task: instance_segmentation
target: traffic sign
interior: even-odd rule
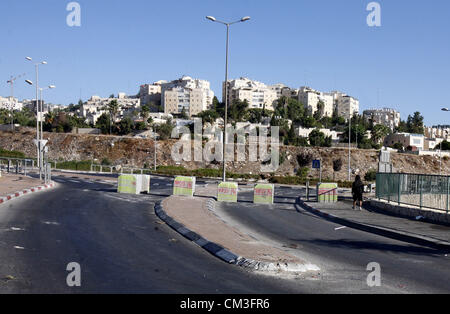
[[[320,169],[321,167],[321,161],[319,160],[313,160],[312,167],[314,169]]]

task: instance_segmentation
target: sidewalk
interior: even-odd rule
[[[15,175],[2,173],[2,177],[0,177],[0,198],[5,197],[11,194],[21,191],[39,186],[45,184],[38,179],[28,177],[21,175]]]
[[[365,204],[362,211],[352,209],[352,205],[351,201],[341,201],[337,203],[327,203],[307,202],[301,199],[300,205],[324,217],[347,226],[408,242],[412,242],[421,245],[431,246],[442,249],[450,249],[450,227],[448,226],[434,224],[412,219],[402,218],[375,212],[371,206]]]
[[[165,212],[159,217],[162,219],[174,229],[218,257],[223,259],[230,263],[249,268],[261,271],[285,271],[294,272],[317,271],[317,266],[309,264],[297,257],[291,255],[281,249],[275,248],[256,240],[248,235],[228,225],[213,213],[210,206],[215,206],[215,201],[207,197],[196,197],[192,198],[176,196],[172,196],[162,201],[162,207]],[[221,249],[225,249],[225,254],[235,257],[231,259],[224,259],[221,255],[225,255]],[[202,194],[211,194],[211,189],[205,189]],[[209,250],[207,246],[219,248],[214,251]],[[202,238],[192,236],[192,232]],[[187,236],[189,232],[191,235]]]

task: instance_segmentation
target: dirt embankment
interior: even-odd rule
[[[103,159],[107,159],[116,165],[139,167],[152,166],[154,161],[154,140],[149,140],[126,137],[48,133],[44,133],[44,138],[49,140],[49,159],[54,161],[89,160],[100,163]],[[296,155],[303,154],[310,154],[316,159],[321,159],[323,163],[323,177],[333,179],[333,160],[342,159],[343,165],[341,171],[335,173],[334,180],[346,180],[348,176],[348,150],[339,148],[308,148],[284,146],[280,149],[284,158],[284,162],[278,169],[275,175],[294,175],[299,166]],[[401,172],[439,174],[439,157],[419,156],[404,154],[392,154],[392,160],[395,168]],[[9,132],[0,132],[0,148],[22,152],[31,157],[36,157],[36,149],[33,141],[36,135],[35,130],[22,128],[13,133]],[[374,150],[352,150],[351,157],[351,164],[353,169],[358,169],[362,175],[372,169],[377,169],[379,152]],[[171,157],[171,149],[176,141],[158,141],[157,165],[178,165]],[[236,173],[244,173],[259,174],[261,166],[259,162],[248,162],[240,162],[228,163],[229,171]],[[203,168],[219,168],[221,163],[193,162],[182,162],[180,165],[190,169]],[[443,173],[450,173],[450,161],[442,159],[442,165]],[[318,176],[318,170],[310,170],[310,176]]]

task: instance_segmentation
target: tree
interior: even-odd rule
[[[407,125],[409,134],[410,133],[419,134],[423,134],[424,132],[424,117],[419,113],[421,112],[415,112],[413,116],[408,116]]]
[[[333,182],[335,179],[335,172],[337,172],[341,171],[343,164],[343,162],[341,158],[334,160],[333,161]]]
[[[219,114],[214,110],[207,110],[203,111],[198,114],[197,113],[197,117],[202,119],[203,122],[208,123],[213,123],[219,118]]]
[[[125,135],[130,134],[134,127],[134,124],[131,118],[127,117],[126,117],[119,122],[118,127],[118,134],[121,135]]]
[[[309,141],[311,146],[322,146],[325,140],[325,134],[320,131],[319,129],[314,129],[309,135]]]
[[[103,113],[97,120],[95,127],[101,130],[102,134],[108,134],[109,131],[110,133],[111,125],[111,119],[109,115],[105,113]]]
[[[325,104],[324,103],[322,100],[320,100],[317,105],[317,110],[314,114],[313,116],[317,121],[322,119],[321,118],[323,117],[324,113]]]
[[[148,118],[150,114],[150,107],[146,105],[144,105],[141,107],[140,114],[141,118],[145,121],[147,121]]]
[[[391,133],[391,130],[386,126],[382,124],[377,124],[379,125],[375,125],[372,130],[372,139],[373,143],[377,144],[383,141],[385,137]]]
[[[161,140],[166,140],[171,138],[172,131],[174,127],[174,126],[171,119],[170,119],[166,121],[166,123],[159,125],[155,127],[155,131],[159,134]]]
[[[187,119],[189,118],[186,112],[186,111],[185,107],[183,107],[181,112],[180,115],[180,119]]]

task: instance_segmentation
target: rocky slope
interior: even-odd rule
[[[104,159],[108,159],[115,165],[139,167],[152,166],[154,158],[154,140],[149,140],[126,137],[48,133],[44,133],[44,138],[49,140],[49,159],[54,161],[89,160],[99,163]],[[276,175],[294,175],[299,166],[297,159],[298,154],[310,155],[315,159],[321,159],[323,163],[323,177],[333,179],[333,160],[341,158],[343,163],[341,171],[335,173],[335,180],[346,180],[348,176],[348,150],[339,148],[307,148],[282,146],[281,151],[285,161],[277,170]],[[392,154],[392,160],[395,168],[401,172],[435,174],[439,174],[439,158],[428,156],[418,156],[406,154]],[[0,132],[0,148],[20,151],[31,157],[36,157],[36,150],[33,140],[36,134],[33,128],[22,128],[13,133],[9,132]],[[374,150],[352,150],[351,157],[352,168],[356,168],[363,175],[369,170],[378,168],[378,160],[379,152]],[[157,165],[178,165],[171,159],[171,149],[176,141],[158,141]],[[230,172],[260,174],[260,162],[236,162],[228,164]],[[220,163],[213,164],[205,162],[183,162],[179,164],[189,169],[204,168],[220,168]],[[450,161],[442,159],[443,173],[450,173]],[[318,170],[310,170],[309,176],[318,176]]]

